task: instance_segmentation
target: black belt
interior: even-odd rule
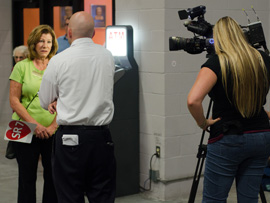
[[[68,130],[78,129],[93,130],[99,130],[108,129],[109,127],[108,125],[98,126],[94,126],[78,125],[61,125],[60,124],[59,129]]]

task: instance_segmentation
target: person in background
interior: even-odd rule
[[[66,17],[65,22],[65,28],[66,34],[57,38],[58,46],[57,54],[61,52],[67,48],[71,46],[70,45],[67,38],[67,32],[69,24],[70,18],[71,17]]]
[[[252,203],[258,202],[258,196],[263,173],[270,153],[270,138],[269,119],[267,113],[263,107],[266,102],[266,96],[269,90],[270,70],[270,59],[268,55],[262,51],[258,51],[249,44],[241,28],[237,22],[229,17],[223,17],[217,21],[213,29],[214,46],[216,54],[210,58],[203,64],[196,80],[188,96],[187,102],[189,110],[200,128],[210,132],[207,148],[205,170],[204,175],[203,198],[203,203],[222,202],[226,202],[227,197],[234,180],[236,181],[237,199],[239,203]],[[213,101],[212,118],[205,119],[202,103],[207,93]]]
[[[18,203],[36,203],[36,190],[37,168],[40,155],[43,167],[44,179],[43,196],[42,203],[57,203],[57,198],[53,183],[51,165],[52,137],[57,128],[56,119],[56,114],[52,114],[48,111],[43,109],[40,104],[38,93],[44,72],[50,59],[56,52],[58,47],[55,34],[51,27],[47,25],[40,25],[33,29],[28,38],[27,42],[29,53],[28,58],[16,64],[10,76],[10,105],[14,112],[12,116],[12,120],[20,120],[36,124],[37,126],[30,144],[26,143],[14,142],[16,157],[18,165],[19,182],[18,191]]]
[[[64,203],[68,202],[77,203],[83,203],[85,194],[90,202],[113,203],[115,199],[116,175],[116,164],[114,154],[114,146],[108,125],[112,120],[114,112],[113,95],[114,73],[114,59],[111,53],[102,46],[94,43],[92,39],[94,28],[94,21],[92,16],[88,12],[76,12],[71,18],[68,29],[68,38],[71,44],[69,48],[53,57],[50,61],[43,77],[39,94],[41,106],[53,113],[57,108],[57,123],[59,127],[56,133],[55,140],[55,148],[52,159],[53,165],[53,175],[59,203]]]
[[[15,64],[20,61],[25,59],[26,57],[27,59],[28,54],[28,50],[27,46],[21,45],[22,46],[18,46],[14,48],[13,52],[13,56]]]

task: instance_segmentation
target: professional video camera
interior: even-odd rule
[[[190,18],[191,20],[185,22],[184,25],[190,31],[194,33],[194,38],[185,38],[181,37],[173,36],[169,38],[169,47],[170,51],[183,50],[191,54],[198,54],[204,52],[202,51],[207,51],[207,57],[215,53],[214,48],[214,41],[212,37],[213,34],[212,31],[213,26],[204,19],[204,15],[206,12],[206,7],[201,5],[193,8],[189,8],[186,10],[181,10],[177,12],[181,20]],[[249,22],[248,26],[241,26],[249,42],[253,47],[258,48],[263,47],[265,51],[269,54],[269,52],[267,48],[263,30],[262,25],[257,15],[257,22],[251,23],[248,17]],[[197,17],[197,21],[192,20]],[[252,8],[254,12],[256,11]]]

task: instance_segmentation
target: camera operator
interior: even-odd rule
[[[204,177],[203,202],[226,202],[232,184],[235,178],[237,190],[237,198],[239,203],[254,202],[258,202],[258,195],[264,169],[268,158],[270,154],[270,134],[269,119],[267,114],[263,107],[266,102],[266,96],[269,90],[270,70],[270,59],[268,55],[261,51],[256,50],[248,43],[244,34],[238,23],[229,17],[222,17],[216,24],[213,29],[214,46],[216,54],[210,58],[203,64],[196,80],[188,96],[187,102],[189,110],[200,128],[211,133],[208,142]],[[202,103],[208,93],[213,102],[212,118],[205,119]]]

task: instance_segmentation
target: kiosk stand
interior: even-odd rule
[[[110,128],[113,140],[115,144],[115,153],[117,164],[116,196],[123,196],[138,193],[139,191],[139,96],[138,73],[138,66],[134,58],[133,51],[133,30],[131,26],[108,26],[106,29],[106,48],[111,51],[114,57],[116,70],[115,74],[114,95],[113,99],[115,108],[114,117],[110,125]]]

